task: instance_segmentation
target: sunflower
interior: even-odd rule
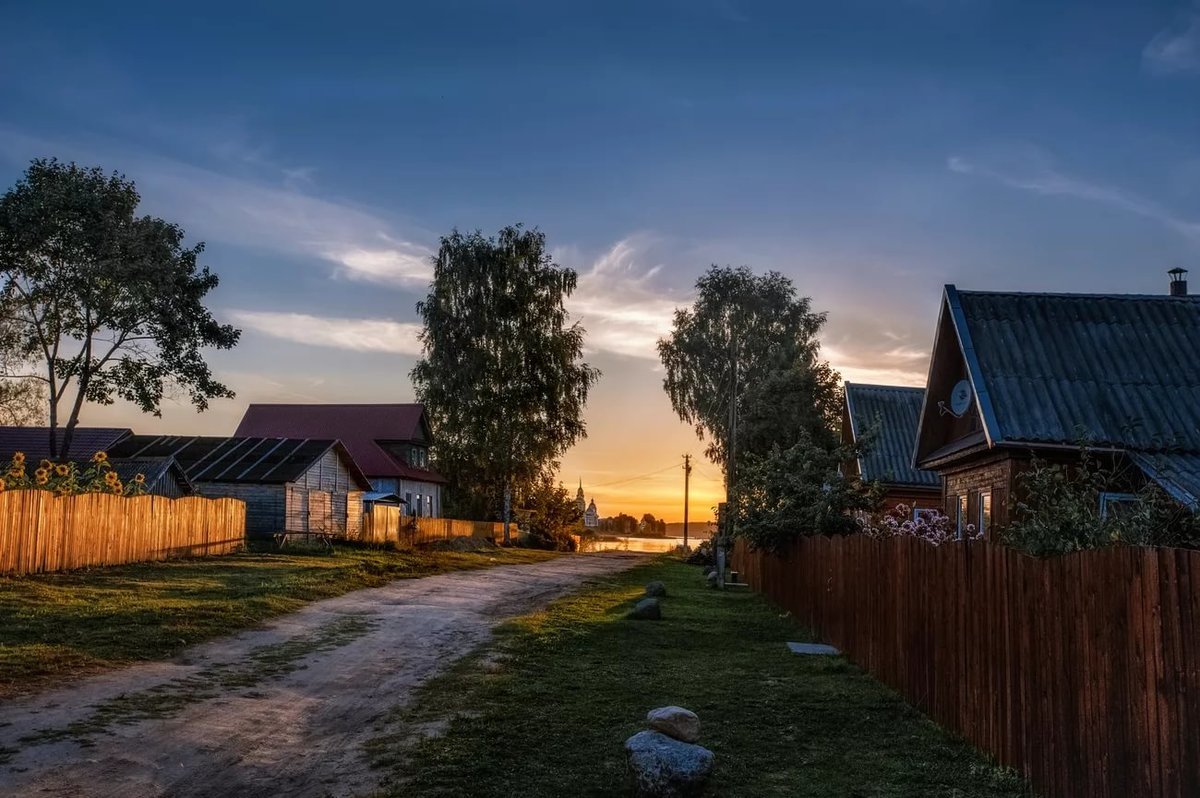
[[[65,464],[60,464],[55,467],[55,472],[60,476],[66,476],[69,474],[70,470],[69,466]]]
[[[92,458],[92,462],[97,463],[102,463],[107,461],[108,455],[103,451],[97,451]]]
[[[133,482],[139,485],[144,484],[145,478],[144,474],[139,473],[134,476]]]
[[[23,465],[26,459],[25,453],[17,451],[14,455],[12,461],[14,465]]]
[[[35,480],[37,485],[43,485],[47,484],[48,480],[48,475],[40,468],[39,471],[36,475]]]
[[[104,474],[104,481],[110,485],[116,483],[119,479],[119,475],[114,471],[109,471]]]
[[[6,483],[4,479],[0,477],[0,492],[2,492],[7,488]]]

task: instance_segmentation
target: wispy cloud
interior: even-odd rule
[[[1200,222],[1185,219],[1175,214],[1158,202],[1124,189],[1075,177],[1059,171],[1048,156],[1035,149],[1023,149],[999,159],[974,159],[956,155],[947,159],[947,167],[953,172],[987,178],[1010,187],[1047,196],[1067,196],[1104,205],[1157,221],[1180,234],[1195,241],[1200,241]]]
[[[580,268],[578,288],[569,301],[568,308],[574,317],[582,322],[587,331],[587,344],[589,348],[642,359],[658,360],[656,342],[670,331],[674,310],[686,301],[682,296],[676,296],[655,282],[662,265],[646,265],[654,239],[646,234],[638,234],[618,241],[587,268]],[[564,254],[560,251],[555,258],[563,263]]]
[[[1200,75],[1200,4],[1196,4],[1189,10],[1182,12],[1173,24],[1158,33],[1144,48],[1142,55],[1144,69],[1151,74],[1163,76],[1178,75]]]
[[[236,310],[230,313],[236,324],[271,337],[309,345],[357,351],[412,355],[420,355],[421,347],[418,336],[422,328],[420,324],[381,319],[360,319],[325,317],[299,313]]]
[[[137,183],[149,211],[186,220],[189,233],[198,238],[288,254],[319,258],[333,265],[335,274],[348,279],[406,288],[423,286],[432,276],[431,249],[413,240],[431,236],[406,234],[400,230],[401,225],[380,213],[349,202],[319,197],[302,189],[308,175],[289,175],[278,185],[217,172],[172,159],[131,152],[114,152],[103,146],[83,147],[64,142],[41,140],[0,127],[0,157],[19,163],[51,152],[86,163],[121,164],[122,170]]]

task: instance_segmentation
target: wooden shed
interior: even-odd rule
[[[252,537],[269,537],[282,532],[357,537],[362,525],[362,495],[371,485],[340,441],[329,439],[134,435],[119,443],[110,454],[118,458],[172,457],[180,465],[198,494],[213,497],[232,497],[245,501],[247,534]]]

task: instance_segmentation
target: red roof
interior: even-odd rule
[[[242,437],[332,438],[340,440],[367,477],[391,477],[430,482],[446,482],[443,477],[431,470],[414,467],[394,457],[381,447],[377,442],[416,442],[428,445],[430,441],[423,405],[417,404],[250,404],[234,435]]]

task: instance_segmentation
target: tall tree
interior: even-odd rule
[[[827,319],[824,313],[812,312],[810,298],[798,296],[793,281],[775,271],[756,276],[748,267],[711,267],[698,281],[695,305],[676,311],[672,333],[658,344],[665,370],[664,387],[679,418],[693,425],[700,440],[708,440],[706,455],[725,470],[729,516],[757,546],[774,540],[780,535],[828,532],[845,528],[832,519],[869,502],[864,495],[842,482],[837,466],[853,454],[841,445],[838,430],[842,398],[839,375],[820,356],[819,333]],[[822,496],[820,507],[811,505],[812,496]]]
[[[28,362],[41,364],[36,376],[46,387],[51,454],[66,459],[84,402],[110,404],[119,397],[147,412],[158,415],[166,391],[183,392],[197,409],[204,410],[212,398],[234,396],[231,390],[214,379],[200,349],[234,347],[240,331],[217,322],[203,303],[219,278],[197,262],[204,245],[183,246],[184,230],[160,218],[136,215],[140,197],[133,182],[118,174],[51,160],[34,160],[22,179],[0,199],[0,285],[6,322],[15,330],[15,351]]]
[[[570,319],[563,302],[576,289],[576,272],[556,265],[547,252],[544,233],[517,225],[503,228],[495,238],[476,232],[465,235],[456,230],[443,237],[435,259],[432,291],[417,307],[423,319],[423,356],[411,372],[418,399],[425,404],[434,428],[436,465],[450,478],[450,505],[459,513],[478,518],[503,518],[507,542],[513,495],[532,486],[572,444],[587,434],[583,414],[589,392],[600,373],[582,360],[585,330]]]

